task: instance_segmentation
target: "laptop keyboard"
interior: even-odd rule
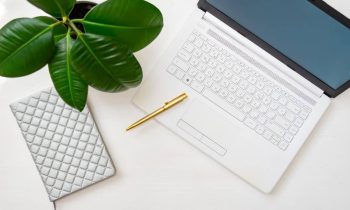
[[[245,60],[240,59],[231,52],[223,48],[215,41],[199,31],[194,30],[173,60],[172,64],[168,67],[167,71],[176,78],[209,100],[234,117],[245,125],[280,149],[285,151],[291,143],[310,114],[312,110],[302,102],[287,92],[280,86],[255,70],[247,65]]]

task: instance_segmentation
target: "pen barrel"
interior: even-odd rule
[[[166,110],[172,107],[186,99],[188,97],[186,93],[184,93],[182,94],[170,101],[165,103],[163,107]]]

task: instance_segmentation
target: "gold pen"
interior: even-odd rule
[[[165,111],[173,107],[183,101],[188,97],[186,93],[182,93],[182,94],[168,102],[167,102],[160,108],[148,115],[134,123],[127,128],[126,131],[128,131],[153,118]]]

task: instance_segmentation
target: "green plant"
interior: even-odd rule
[[[105,92],[118,92],[139,85],[142,79],[142,70],[133,53],[145,47],[157,37],[163,27],[163,20],[161,12],[153,5],[143,0],[108,0],[92,8],[83,19],[70,19],[69,15],[77,0],[27,0],[32,4],[51,15],[52,17],[21,18],[13,20],[5,25],[0,31],[0,76],[9,77],[19,77],[28,75],[40,69],[48,63],[51,78],[58,93],[65,102],[76,109],[82,110],[85,106],[88,94],[88,85]],[[77,24],[82,24],[84,30],[78,29]]]

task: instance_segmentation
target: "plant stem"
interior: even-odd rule
[[[83,21],[83,19],[74,19],[72,20],[71,21],[71,22],[76,23],[82,23]]]
[[[76,26],[72,21],[68,19],[67,22],[69,26],[70,27],[71,27],[74,32],[79,36],[83,34]]]
[[[60,24],[64,24],[64,22],[63,21],[59,21],[57,22],[56,22],[50,25],[49,27],[53,28]]]

